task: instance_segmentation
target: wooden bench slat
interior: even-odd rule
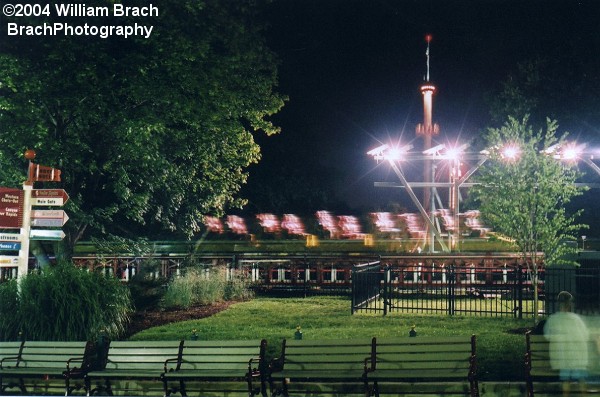
[[[50,378],[57,378],[64,379],[65,385],[65,394],[69,394],[74,388],[71,384],[71,379],[82,378],[92,365],[92,343],[85,341],[75,341],[71,342],[57,341],[26,341],[22,342],[0,342],[0,358],[2,362],[1,377],[19,378],[17,386],[25,395],[27,392],[24,381],[25,378],[38,378],[46,380]],[[0,384],[0,390],[4,390],[7,386]],[[8,354],[15,358],[8,361]]]
[[[176,388],[171,390],[168,386],[169,382],[178,381],[180,386],[184,388],[187,381],[201,380],[247,382],[249,396],[258,393],[264,393],[264,379],[260,372],[262,368],[266,346],[266,340],[237,340],[235,341],[185,341],[183,347],[179,363],[175,371],[165,373],[163,377],[165,394],[169,395],[172,391],[181,391]],[[255,384],[255,378],[260,384]]]
[[[140,379],[159,380],[164,372],[165,362],[172,359],[173,363],[167,368],[174,369],[180,356],[182,341],[164,340],[166,341],[111,341],[109,345],[106,360],[105,367],[101,370],[89,372],[86,377],[86,391],[92,394],[91,385],[94,380],[104,380],[103,384],[98,387],[106,389],[111,394],[110,379]]]
[[[471,396],[479,396],[477,381],[475,377],[476,371],[475,336],[466,337],[462,336],[453,337],[423,337],[381,338],[376,340],[376,359],[374,365],[374,369],[366,374],[368,381],[373,384],[372,393],[378,396],[380,392],[379,381],[388,384],[409,382],[414,383],[429,382],[433,384],[441,379],[446,381],[469,384]]]
[[[330,340],[284,340],[282,344],[282,357],[272,363],[271,382],[272,393],[282,392],[286,396],[288,383],[297,381],[344,383],[344,388],[352,384],[356,388],[360,388],[362,393],[366,391],[364,382],[365,362],[371,357],[373,348],[373,338],[360,338],[347,340],[334,339]],[[276,386],[275,382],[281,382],[281,386]]]

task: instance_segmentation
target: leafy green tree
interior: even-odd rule
[[[65,228],[67,248],[84,236],[114,234],[130,238],[165,230],[189,237],[199,230],[204,214],[221,215],[228,207],[241,207],[245,201],[237,194],[247,179],[247,166],[260,160],[260,149],[252,135],[258,131],[273,135],[279,130],[268,119],[283,106],[284,98],[274,91],[277,84],[277,61],[263,39],[259,2],[250,0],[176,1],[157,0],[152,3],[160,12],[154,17],[106,17],[81,20],[91,25],[131,25],[138,23],[154,26],[151,37],[36,36],[8,36],[6,31],[0,31],[0,118],[3,131],[0,140],[0,184],[19,185],[23,180],[12,179],[17,171],[24,175],[25,163],[19,160],[26,148],[37,149],[38,163],[62,169],[62,182],[50,186],[64,188],[72,198],[66,206],[70,219]],[[44,19],[7,19],[24,25],[56,22],[60,19],[54,15]],[[111,0],[97,0],[86,4],[112,6]],[[130,5],[148,5],[134,0]]]
[[[561,121],[562,126],[575,133],[587,133],[600,119],[600,111],[596,105],[600,86],[600,81],[597,77],[597,71],[600,66],[600,61],[594,57],[587,56],[590,48],[589,43],[581,42],[571,43],[567,41],[562,48],[553,50],[551,57],[544,53],[518,63],[513,71],[500,81],[499,87],[487,96],[493,121],[500,124],[510,116],[522,119],[526,114],[534,125],[544,124],[546,117]]]
[[[490,151],[489,160],[482,166],[476,179],[478,183],[471,191],[472,196],[478,203],[484,220],[498,232],[513,239],[531,276],[534,293],[534,308],[537,317],[538,299],[537,289],[539,269],[542,264],[549,265],[572,263],[567,255],[576,251],[576,245],[568,243],[576,240],[577,232],[586,226],[576,222],[581,210],[569,215],[564,207],[573,199],[582,193],[582,188],[575,186],[575,181],[580,175],[574,164],[557,159],[560,153],[559,149],[567,147],[566,134],[557,137],[557,123],[548,119],[545,129],[536,130],[529,124],[527,116],[521,120],[510,117],[502,127],[489,129],[486,137]]]

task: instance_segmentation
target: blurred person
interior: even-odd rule
[[[582,392],[586,392],[585,380],[587,376],[588,358],[588,344],[590,336],[586,324],[580,316],[572,312],[573,308],[573,297],[568,291],[563,291],[558,294],[557,302],[558,300],[559,311],[551,315],[547,320],[544,326],[544,334],[546,338],[550,343],[550,363],[553,369],[559,370],[559,377],[562,382],[562,388],[563,396],[569,396],[572,381],[577,381]]]

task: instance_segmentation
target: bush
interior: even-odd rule
[[[0,296],[3,300],[0,304],[0,329],[4,340],[15,339],[21,331],[24,338],[31,340],[94,340],[103,332],[111,338],[116,338],[125,331],[132,309],[131,299],[128,289],[115,278],[107,277],[97,273],[89,273],[76,267],[69,263],[65,263],[29,274],[23,278],[18,293],[16,282],[3,283],[0,287]]]
[[[197,305],[206,305],[225,300],[244,300],[252,297],[252,293],[249,289],[245,280],[241,277],[236,277],[232,280],[227,280],[227,274],[225,268],[213,268],[208,271],[204,268],[199,268],[196,267],[186,270],[183,276],[175,278],[169,285],[162,301],[163,308],[179,307],[188,308]]]

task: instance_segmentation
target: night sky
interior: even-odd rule
[[[403,201],[403,205],[410,206],[408,198],[395,190],[374,187],[372,183],[386,178],[386,170],[374,170],[375,162],[366,156],[366,151],[391,139],[414,144],[418,149],[422,142],[415,138],[415,125],[423,119],[422,99],[419,89],[426,73],[425,34],[432,34],[430,75],[437,88],[432,119],[442,127],[436,143],[473,141],[487,127],[492,125],[486,99],[516,67],[518,63],[539,54],[547,56],[558,52],[563,58],[573,45],[595,63],[600,55],[600,2],[568,0],[562,1],[497,1],[305,0],[280,0],[272,2],[266,13],[270,26],[266,33],[269,45],[281,59],[279,91],[290,99],[274,120],[283,130],[278,136],[257,139],[262,148],[263,159],[259,165],[251,167],[249,183],[267,186],[270,180],[264,176],[285,166],[323,174],[322,178],[332,185],[342,208],[355,211],[366,211],[384,208],[390,200]],[[559,119],[559,124],[580,140],[593,141],[600,135],[600,120],[586,117],[565,125]],[[594,92],[595,102],[580,105],[600,107],[600,93]],[[298,189],[311,189],[308,185],[299,184]],[[597,90],[598,76],[593,76]]]

